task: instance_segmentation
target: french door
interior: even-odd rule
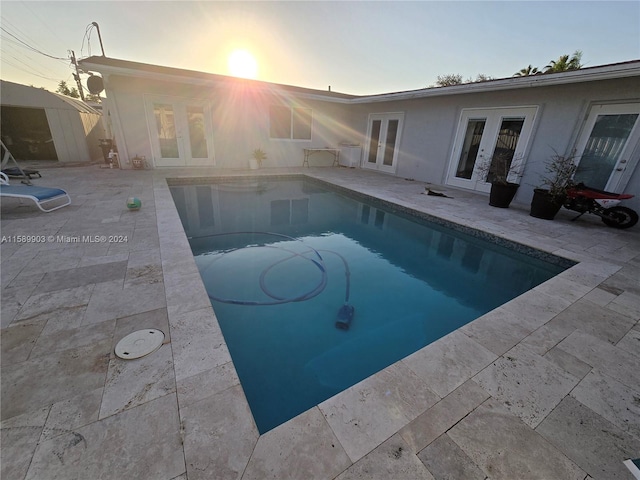
[[[155,166],[160,167],[187,166],[208,166],[214,164],[211,119],[209,106],[196,100],[180,99],[172,97],[147,97],[146,101],[147,115]]]
[[[384,113],[380,114],[370,114],[369,119],[367,133],[367,142],[365,147],[363,167],[373,169],[388,173],[395,173],[397,166],[397,160],[404,116],[404,113]]]
[[[576,145],[576,154],[579,164],[574,178],[576,182],[582,182],[591,187],[601,189],[621,192],[625,187],[638,159],[632,157],[632,153],[638,146],[640,139],[640,103],[633,104],[603,105],[596,105],[592,107],[588,116],[582,133]]]
[[[507,165],[511,167],[508,181],[517,182],[518,178],[514,172],[524,169],[524,155],[531,133],[538,107],[519,107],[517,108],[473,109],[463,110],[458,127],[455,143],[447,175],[447,184],[478,191],[488,192],[491,187],[490,183],[493,172],[492,157],[499,155],[507,159]]]

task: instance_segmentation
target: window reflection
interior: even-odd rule
[[[205,132],[205,119],[203,109],[202,107],[190,106],[187,109],[187,114],[189,133],[191,152],[192,158],[208,158],[208,153]]]
[[[161,154],[161,158],[179,158],[177,138],[176,134],[175,117],[172,105],[168,104],[160,104],[154,103],[154,113],[160,146]]]

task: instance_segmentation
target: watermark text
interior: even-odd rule
[[[1,238],[1,243],[30,243],[34,244],[41,243],[66,243],[64,244],[79,243],[88,244],[95,243],[127,243],[129,239],[128,235],[43,235],[3,235]]]

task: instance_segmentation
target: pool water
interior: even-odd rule
[[[262,180],[170,187],[191,247],[260,433],[262,434],[554,276],[565,268],[435,224],[390,212],[376,204],[368,204],[306,180]]]

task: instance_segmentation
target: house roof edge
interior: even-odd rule
[[[572,71],[556,73],[514,77],[442,87],[431,87],[413,90],[369,95],[354,95],[342,93],[240,78],[223,75],[149,64],[98,56],[92,56],[79,61],[80,66],[85,70],[98,72],[109,75],[113,74],[130,75],[142,78],[154,78],[164,80],[177,80],[196,85],[216,85],[245,84],[255,88],[284,90],[305,98],[342,103],[371,103],[413,99],[481,92],[485,92],[535,87],[539,87],[640,76],[640,60],[635,60],[584,68]]]
[[[358,96],[338,92],[328,91],[242,78],[210,73],[142,63],[99,56],[93,56],[78,61],[80,65],[85,71],[95,71],[109,75],[126,75],[149,79],[153,78],[162,80],[173,81],[179,80],[194,85],[206,86],[211,85],[235,85],[242,84],[260,89],[277,89],[283,91],[288,91],[307,98],[313,98],[337,102],[346,102]]]
[[[442,87],[432,87],[421,89],[364,96],[360,96],[350,102],[354,103],[367,103],[422,98],[478,92],[484,92],[505,90],[521,88],[550,86],[557,85],[640,76],[640,60],[634,60],[625,62],[584,68],[572,71],[549,74],[542,74],[507,78]]]

